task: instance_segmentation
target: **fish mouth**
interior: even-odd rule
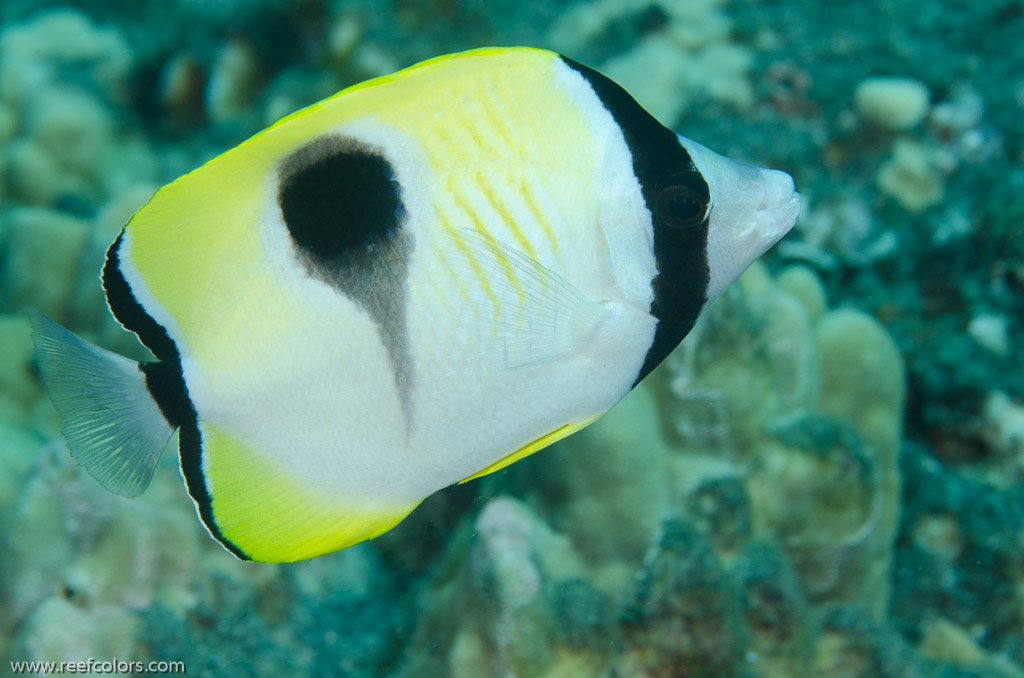
[[[788,173],[778,170],[761,169],[761,174],[764,187],[764,195],[758,209],[758,229],[765,243],[764,250],[768,249],[780,240],[794,225],[799,214],[801,206],[801,198],[795,187],[792,177]]]
[[[776,204],[766,208],[766,211],[773,215],[773,226],[770,230],[770,234],[766,238],[764,249],[766,251],[772,247],[788,233],[796,223],[801,207],[801,198],[799,193],[794,192],[781,204]]]
[[[800,195],[795,190],[793,179],[787,172],[747,166],[757,172],[757,177],[747,182],[746,189],[750,194],[745,218],[742,209],[733,209],[719,230],[729,231],[728,235],[715,232],[712,237],[716,240],[726,237],[732,240],[734,251],[745,250],[742,263],[744,268],[772,247],[791,230],[795,223],[801,207]]]
[[[779,217],[780,222],[787,224],[787,230],[795,224],[801,208],[801,196],[798,192],[794,191],[783,207]]]

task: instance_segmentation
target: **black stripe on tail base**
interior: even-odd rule
[[[211,498],[201,470],[201,442],[197,414],[189,397],[184,380],[179,350],[165,329],[148,314],[136,298],[120,269],[120,249],[124,235],[123,231],[107,250],[102,279],[108,305],[115,318],[126,328],[136,334],[141,342],[158,358],[158,362],[140,363],[139,368],[145,375],[148,390],[171,426],[179,428],[179,458],[188,491],[197,506],[200,517],[209,532],[228,550],[241,559],[250,560],[243,552],[220,533],[213,518]]]
[[[596,71],[563,56],[562,61],[586,79],[620,128],[632,157],[634,172],[653,220],[654,251],[658,271],[652,282],[654,297],[650,312],[658,321],[655,336],[636,381],[641,381],[679,344],[692,328],[706,300],[710,275],[707,260],[707,219],[682,229],[667,223],[659,206],[659,197],[667,186],[682,186],[707,205],[709,187],[675,133],[662,125],[645,110],[620,86]]]

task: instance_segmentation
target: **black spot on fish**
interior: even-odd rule
[[[672,351],[692,328],[707,298],[707,288],[710,277],[707,259],[707,220],[686,229],[666,220],[666,211],[659,208],[659,199],[674,187],[685,187],[685,193],[706,205],[710,197],[710,188],[674,132],[663,126],[618,85],[603,75],[562,55],[562,60],[586,79],[621,129],[632,157],[634,172],[640,184],[646,205],[652,216],[657,273],[652,282],[654,297],[650,312],[658,321],[655,337],[637,379],[637,384]]]
[[[281,167],[278,200],[285,224],[310,275],[335,287],[368,311],[377,325],[393,365],[396,385],[408,416],[411,372],[404,307],[408,257],[412,247],[411,240],[403,225],[406,216],[398,183],[391,165],[379,150],[346,137],[324,136],[314,140],[288,157]]]
[[[336,137],[320,137],[291,155],[282,166],[279,193],[279,203],[288,229],[296,244],[312,262],[330,266],[351,258],[371,245],[385,243],[396,235],[403,213],[398,187],[390,164],[379,154],[348,139]]]

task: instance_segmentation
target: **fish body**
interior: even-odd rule
[[[33,319],[40,366],[74,457],[105,486],[120,494],[135,495],[148,485],[161,449],[178,428],[181,471],[200,518],[213,537],[238,557],[269,562],[300,560],[343,548],[388,530],[437,489],[496,470],[588,425],[613,406],[682,340],[703,308],[793,225],[800,204],[788,174],[734,162],[664,128],[609,79],[556,53],[530,48],[492,48],[441,57],[359,85],[301,110],[163,188],[131,218],[108,251],[102,277],[111,313],[152,351],[157,361],[139,364],[92,346],[39,315]]]

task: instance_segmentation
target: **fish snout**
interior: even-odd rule
[[[795,191],[795,186],[791,175],[781,170],[761,169],[764,193],[761,203],[758,208],[758,222],[760,234],[765,243],[764,247],[765,251],[772,246],[788,232],[795,223],[801,207],[800,194]]]
[[[708,225],[707,256],[709,275],[706,297],[708,302],[717,297],[757,259],[784,236],[794,226],[800,207],[800,195],[796,192],[792,177],[784,171],[761,168],[723,156],[694,141],[680,136],[680,141],[689,152],[695,165],[707,181],[712,202]]]

